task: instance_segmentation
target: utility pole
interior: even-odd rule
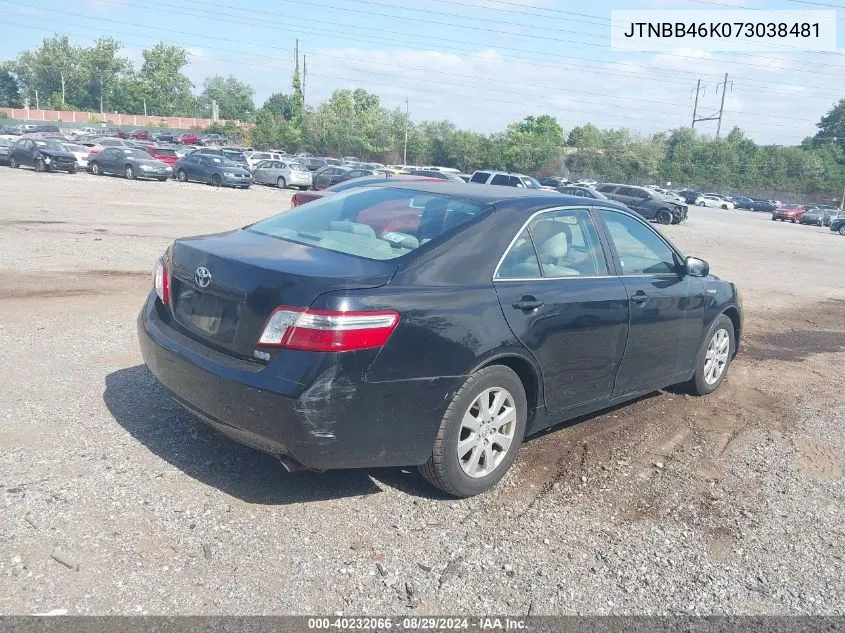
[[[39,98],[38,91],[36,88],[35,92],[36,108],[36,109],[40,109],[39,102]]]
[[[303,99],[303,110],[305,106],[305,92],[306,84],[307,70],[306,59],[307,55],[303,53],[303,70],[302,74],[301,87]]]
[[[697,120],[697,107],[699,95],[701,84],[701,80],[699,77],[697,84],[695,95],[695,99],[693,115],[691,128],[694,129],[695,124]]]
[[[726,71],[724,81],[722,85],[722,96],[718,119],[716,138],[719,138],[724,108],[725,95],[727,90],[728,80],[728,74]],[[733,82],[729,82],[731,83],[731,91]],[[717,90],[718,92],[718,85]]]
[[[65,79],[64,70],[60,71],[61,82],[62,92],[62,103],[64,106],[65,102]]]
[[[146,118],[147,114],[147,107],[146,100],[144,97],[143,101],[144,115]]]
[[[408,139],[409,117],[409,104],[407,96],[406,98],[406,117],[405,132],[404,141],[403,162],[403,166],[407,165],[407,143]]]

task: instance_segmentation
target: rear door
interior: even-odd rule
[[[680,274],[680,256],[647,222],[620,211],[601,209],[599,214],[606,232],[630,305],[629,333],[623,359],[616,377],[614,394],[623,394],[651,385],[667,386],[677,377],[693,368],[703,330],[705,290],[700,279]]]
[[[592,213],[586,207],[551,210],[535,214],[515,238],[496,270],[494,283],[504,315],[513,333],[534,356],[542,373],[546,407],[554,413],[586,403],[609,397],[613,390],[616,373],[623,356],[628,326],[628,297],[623,284],[608,264],[609,252],[602,243]]]

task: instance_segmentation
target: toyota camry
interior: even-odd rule
[[[389,181],[325,197],[235,231],[176,240],[156,263],[153,287],[137,321],[144,362],[175,399],[205,424],[238,441],[277,456],[288,470],[418,465],[425,479],[453,496],[469,496],[488,490],[506,474],[525,435],[681,382],[694,394],[710,394],[724,379],[741,337],[742,310],[736,286],[711,275],[706,261],[687,256],[640,216],[604,201],[515,188]]]

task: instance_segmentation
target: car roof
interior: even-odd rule
[[[501,202],[513,203],[524,202],[526,207],[532,206],[545,207],[558,205],[563,206],[583,206],[586,198],[562,194],[556,191],[538,190],[492,185],[474,184],[440,180],[436,182],[425,181],[409,182],[394,181],[391,177],[384,185],[392,188],[409,190],[435,194],[439,194],[492,205]],[[603,206],[607,208],[620,209],[617,205],[601,199],[590,199],[589,206]]]

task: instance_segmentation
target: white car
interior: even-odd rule
[[[590,179],[583,179],[576,182],[575,185],[576,186],[591,188],[595,188],[598,183],[594,180]]]
[[[75,156],[80,169],[86,169],[88,164],[89,148],[75,143],[63,143],[64,148]]]
[[[714,195],[706,194],[696,199],[696,204],[700,206],[725,209],[729,210],[735,208],[734,204]]]
[[[245,153],[250,169],[254,169],[257,164],[265,160],[284,161],[286,157],[284,157],[281,153],[256,151],[249,154]]]

